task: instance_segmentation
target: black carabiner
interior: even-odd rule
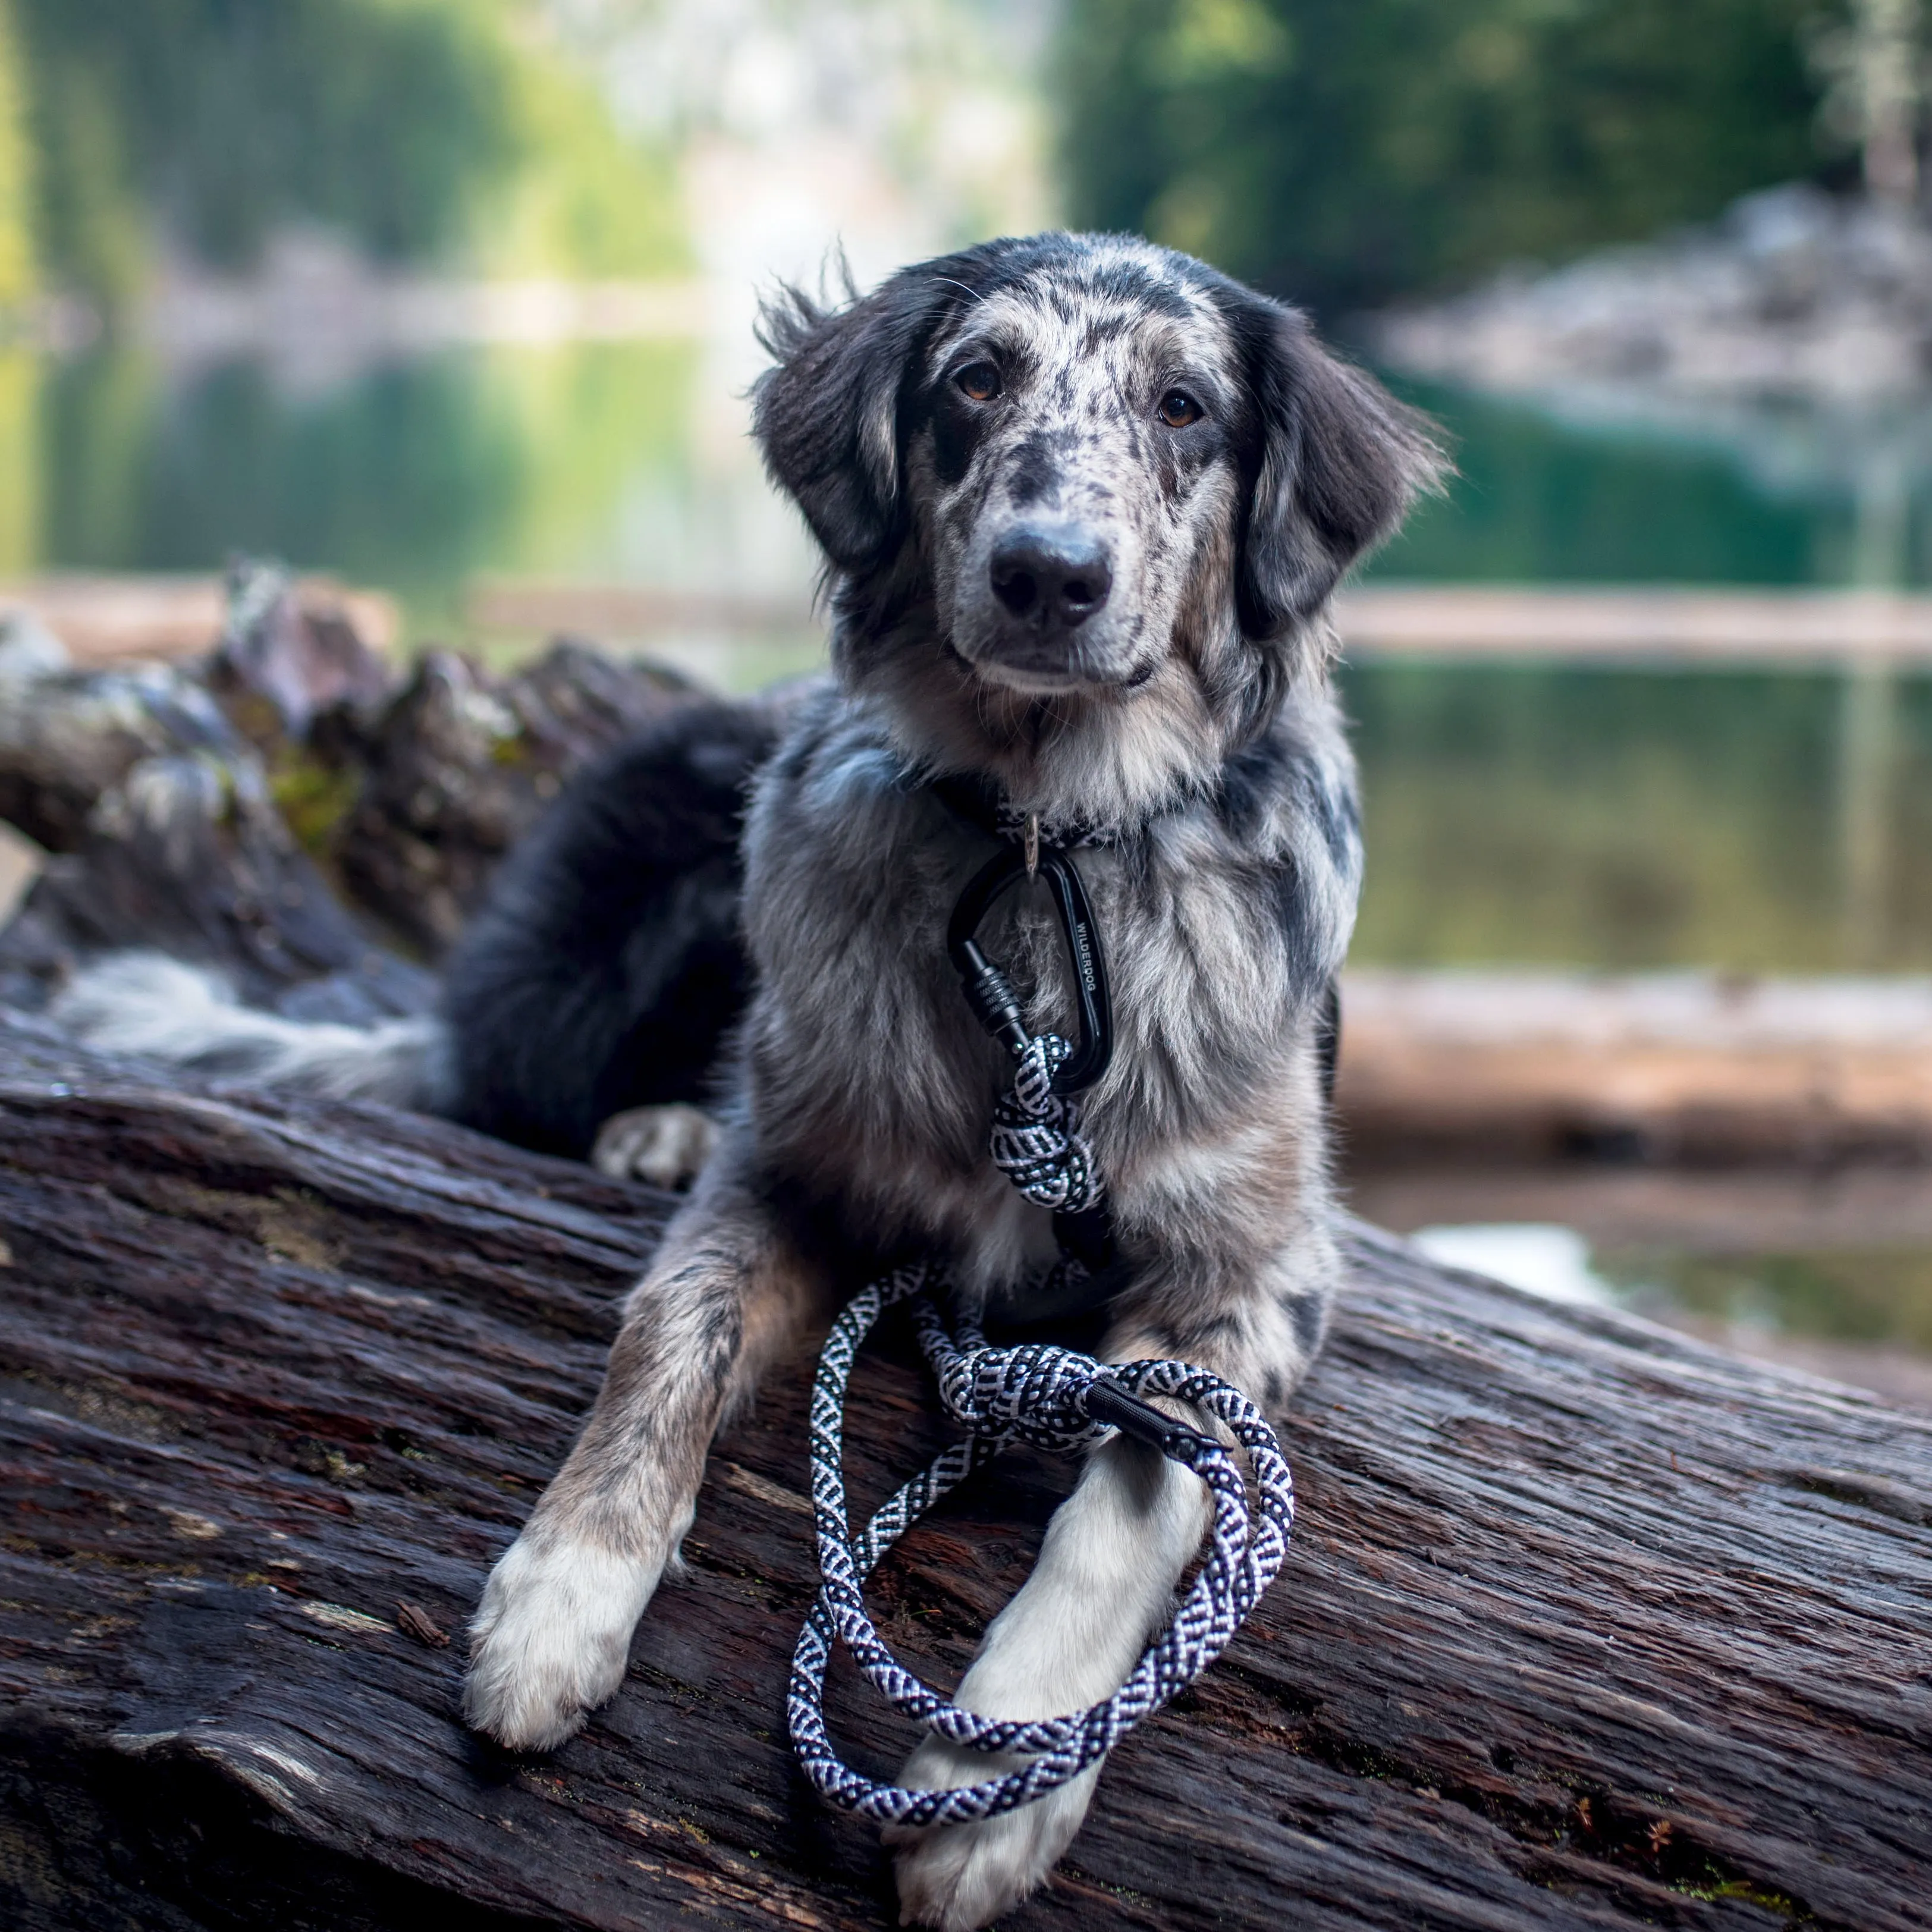
[[[1110,1062],[1113,1045],[1112,1006],[1099,931],[1078,871],[1070,854],[1055,847],[1042,847],[1037,868],[1053,892],[1072,972],[1082,1034],[1078,1046],[1053,1076],[1053,1090],[1064,1096],[1080,1091],[1099,1080]],[[1030,1038],[1017,995],[1004,972],[986,957],[976,943],[977,930],[996,900],[1028,876],[1024,854],[1018,847],[1007,847],[975,874],[962,892],[948,922],[947,950],[972,1010],[989,1034],[1018,1058]]]

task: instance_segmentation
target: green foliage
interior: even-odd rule
[[[44,253],[58,278],[112,303],[133,293],[144,270],[147,238],[158,223],[210,263],[245,268],[277,225],[300,218],[344,231],[379,260],[420,261],[466,254],[494,268],[590,274],[657,272],[682,260],[667,168],[620,140],[594,88],[530,32],[522,0],[15,0],[32,76],[32,132],[39,161],[38,224]]]
[[[520,158],[514,176],[491,200],[487,220],[478,224],[476,244],[484,266],[495,272],[602,279],[658,276],[688,270],[689,260],[670,158],[620,135],[589,78],[556,59],[527,57],[515,67],[510,123]]]
[[[9,0],[0,0],[0,318],[32,294],[35,279],[32,227],[32,172],[31,151],[25,127],[23,81],[18,45]]]
[[[232,550],[266,554],[398,592],[413,626],[448,634],[467,579],[483,570],[615,575],[626,506],[686,498],[696,344],[680,341],[442,352],[384,365],[319,397],[280,392],[259,364],[225,364],[186,386],[172,386],[148,354],[112,340],[52,368],[38,402],[36,470],[44,480],[38,515],[44,556],[78,569],[205,570]],[[0,456],[5,453],[8,362],[0,356]]]
[[[1070,0],[1060,57],[1066,174],[1076,218],[1095,226],[1142,230],[1332,314],[1463,282],[1512,259],[1558,259],[1714,213],[1740,192],[1814,171],[1816,94],[1798,42],[1818,0]]]
[[[124,295],[138,272],[143,215],[157,214],[208,261],[245,265],[275,222],[298,214],[344,227],[378,255],[398,258],[432,253],[460,232],[470,197],[512,159],[505,131],[508,80],[502,50],[471,12],[422,0],[17,0],[35,78],[34,132],[43,161],[42,224],[48,256],[64,275],[100,294]]]

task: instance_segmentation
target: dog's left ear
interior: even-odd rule
[[[929,263],[898,272],[873,292],[837,307],[823,306],[796,288],[787,287],[761,309],[759,336],[775,362],[754,386],[754,430],[772,480],[795,500],[836,568],[858,573],[887,561],[904,535],[906,520],[900,464],[898,418],[902,393],[935,322],[948,305],[946,289]]]
[[[1398,402],[1370,377],[1328,354],[1300,312],[1243,290],[1245,298],[1229,317],[1242,345],[1256,417],[1252,484],[1237,576],[1239,613],[1244,635],[1260,640],[1280,636],[1318,610],[1352,563],[1394,532],[1416,495],[1438,488],[1450,466],[1426,419]]]

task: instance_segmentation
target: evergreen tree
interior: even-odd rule
[[[1816,171],[1816,87],[1798,43],[1819,0],[1068,0],[1060,59],[1066,166],[1074,214],[1084,224],[1143,231],[1332,314],[1466,282],[1512,259],[1556,260],[1713,214],[1744,190]]]

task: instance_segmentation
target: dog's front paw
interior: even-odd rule
[[[898,1849],[896,1866],[902,1924],[923,1924],[944,1932],[976,1932],[1036,1890],[1077,1831],[1088,1808],[1101,1766],[1096,1766],[1034,1803],[978,1822],[923,1828],[889,1828],[884,1836]],[[982,1781],[1014,1768],[1016,1759],[969,1750],[929,1736],[910,1756],[901,1774],[900,1784],[914,1789],[951,1788]]]
[[[682,1103],[670,1103],[628,1109],[608,1118],[598,1130],[591,1154],[591,1164],[610,1178],[640,1180],[668,1190],[688,1186],[710,1159],[720,1136],[717,1124],[700,1109]]]
[[[589,1544],[554,1538],[534,1539],[526,1532],[505,1553],[492,1572],[472,1623],[463,1715],[468,1724],[514,1750],[549,1750],[579,1730],[588,1712],[614,1696],[623,1678],[632,1634],[658,1580],[658,1567],[622,1558]]]

